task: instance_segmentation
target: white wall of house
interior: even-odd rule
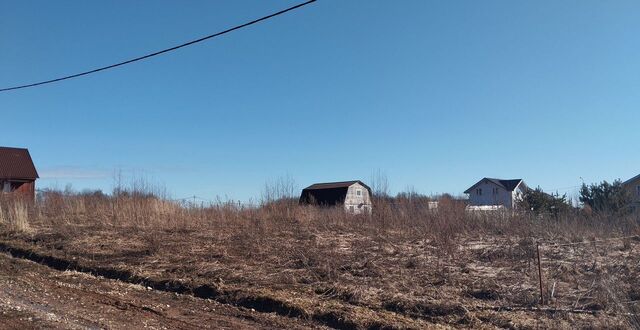
[[[512,206],[512,193],[488,180],[484,180],[472,189],[469,194],[469,204],[473,206],[490,205],[502,205],[511,208]]]
[[[509,191],[489,180],[484,180],[472,189],[469,194],[469,205],[473,206],[496,205],[501,205],[507,208],[511,209],[516,207],[517,201],[521,199],[523,192],[521,187],[523,182],[513,191]]]
[[[512,208],[516,208],[518,203],[522,200],[524,193],[523,183],[521,182],[512,193]]]
[[[347,194],[345,200],[344,206],[346,211],[354,214],[371,213],[372,204],[371,201],[371,197],[368,189],[359,183],[355,183],[348,188]]]

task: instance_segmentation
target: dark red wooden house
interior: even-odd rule
[[[29,152],[27,149],[20,148],[0,147],[0,193],[5,194],[13,194],[35,199],[35,182],[39,177]]]

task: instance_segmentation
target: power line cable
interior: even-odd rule
[[[575,185],[577,186],[560,187],[558,188],[546,189],[546,191],[564,191],[574,189],[582,186],[580,185]]]
[[[121,62],[87,71],[62,77],[39,82],[0,89],[0,92],[5,92],[13,90],[22,89],[57,82],[95,73],[106,70],[143,60],[169,52],[214,38],[255,24],[283,14],[302,7],[317,1],[318,0],[310,0],[305,2],[254,20],[201,38],[194,40],[169,48]]]

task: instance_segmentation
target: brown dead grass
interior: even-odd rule
[[[569,214],[555,218],[535,217],[524,214],[467,214],[458,201],[444,201],[435,213],[419,203],[378,203],[372,216],[350,216],[340,210],[303,207],[290,202],[273,202],[258,208],[245,208],[232,204],[220,204],[209,207],[191,208],[147,195],[113,197],[51,193],[43,199],[26,207],[29,233],[2,221],[2,241],[89,266],[113,267],[145,278],[180,282],[193,288],[205,286],[214,288],[220,299],[230,303],[264,308],[278,306],[279,310],[338,328],[420,328],[438,326],[481,328],[513,328],[635,327],[639,293],[636,286],[640,269],[639,256],[640,242],[631,238],[612,243],[557,247],[543,244],[543,265],[547,308],[578,309],[597,313],[542,312],[530,310],[538,306],[539,296],[535,245],[537,241],[558,243],[579,242],[638,234],[638,219],[632,216],[623,218]],[[14,202],[4,201],[0,207],[6,217]],[[497,307],[516,307],[521,309],[503,311]]]

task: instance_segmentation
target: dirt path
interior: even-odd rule
[[[163,329],[184,329],[219,328],[238,329],[271,328],[307,328],[315,326],[300,320],[270,314],[260,313],[193,297],[150,290],[144,287],[70,271],[61,272],[29,261],[14,258],[0,252],[0,329],[52,328],[57,329],[125,329],[140,328]]]

